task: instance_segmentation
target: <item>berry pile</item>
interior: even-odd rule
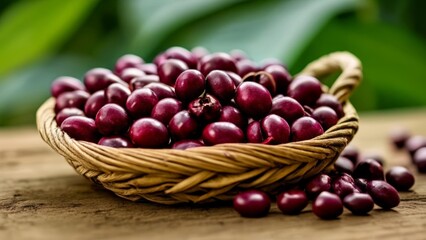
[[[426,173],[426,136],[418,135],[411,135],[407,129],[401,128],[396,128],[390,133],[390,138],[392,142],[396,149],[402,149],[406,151],[409,155],[412,162],[420,173]]]
[[[180,47],[172,47],[157,56],[152,63],[145,63],[143,59],[134,55],[125,55],[118,59],[113,71],[103,68],[92,69],[85,74],[83,82],[71,77],[60,77],[52,83],[51,92],[56,101],[55,107],[56,121],[62,130],[74,139],[92,142],[112,147],[167,148],[182,149],[226,143],[250,143],[279,144],[310,139],[322,134],[336,123],[344,114],[342,106],[334,96],[323,92],[320,80],[310,76],[300,76],[293,78],[282,64],[277,61],[267,61],[258,65],[249,59],[240,50],[229,53],[209,53],[203,48],[198,47],[190,51]]]
[[[332,219],[336,218],[342,214],[344,207],[356,215],[367,215],[373,208],[375,204],[384,209],[390,209],[399,205],[400,199],[398,191],[408,191],[414,184],[415,179],[412,173],[406,168],[399,166],[390,168],[385,174],[382,166],[383,160],[378,156],[361,156],[358,150],[352,146],[348,146],[342,153],[335,163],[335,170],[327,174],[323,173],[316,176],[304,183],[300,183],[283,192],[276,197],[276,203],[278,208],[283,214],[292,215],[299,214],[308,204],[309,200],[312,200],[312,212],[321,219]],[[267,194],[258,190],[250,190],[237,194],[234,199],[234,208],[242,217],[262,217],[267,215],[270,209],[271,201]]]

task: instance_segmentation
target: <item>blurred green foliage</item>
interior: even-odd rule
[[[86,71],[94,67],[112,67],[117,58],[126,53],[138,54],[148,61],[152,60],[157,53],[176,45],[191,48],[201,45],[212,51],[229,51],[233,49],[242,49],[256,61],[271,57],[278,58],[288,65],[294,75],[308,63],[326,53],[342,50],[351,51],[363,61],[365,79],[351,100],[359,111],[422,106],[426,106],[426,98],[423,93],[426,79],[426,16],[423,12],[426,7],[426,1],[420,0],[184,0],[177,1],[169,0],[102,0],[78,0],[68,1],[46,0],[4,0],[0,4],[0,126],[34,123],[34,114],[39,105],[49,97],[49,85],[57,76],[66,75],[81,78]]]

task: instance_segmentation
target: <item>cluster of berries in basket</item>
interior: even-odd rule
[[[172,47],[161,53],[150,63],[135,55],[124,55],[117,60],[114,70],[103,68],[95,68],[88,71],[82,81],[72,77],[59,77],[52,83],[51,92],[55,100],[56,122],[61,129],[74,139],[97,143],[106,146],[123,148],[127,147],[184,149],[201,146],[209,146],[224,143],[250,143],[279,144],[310,139],[322,134],[336,123],[344,114],[341,103],[332,95],[325,93],[319,80],[311,76],[291,76],[285,66],[277,60],[266,60],[260,64],[256,64],[241,51],[209,53],[205,48],[198,47],[190,51],[180,47]]]

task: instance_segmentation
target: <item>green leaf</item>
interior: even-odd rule
[[[128,31],[135,31],[132,47],[133,51],[143,52],[145,55],[152,56],[157,52],[160,47],[160,43],[166,39],[171,37],[172,32],[189,23],[207,15],[214,13],[224,8],[234,5],[239,2],[243,2],[243,0],[182,0],[178,1],[170,0],[142,1],[136,0],[121,0],[121,16]]]
[[[424,92],[426,73],[426,46],[423,40],[406,29],[379,22],[363,22],[353,17],[346,19],[337,19],[326,26],[299,58],[298,63],[291,69],[299,70],[310,61],[330,52],[344,50],[354,53],[363,63],[364,80],[354,94],[351,100],[357,109],[361,111],[418,106],[426,106],[426,98]]]
[[[286,63],[291,64],[313,37],[324,25],[329,20],[338,13],[347,10],[352,10],[358,7],[364,1],[352,0],[324,0],[320,1],[314,0],[290,0],[286,1],[255,1],[233,7],[214,15],[209,16],[178,31],[169,36],[169,44],[177,42],[183,45],[194,46],[199,45],[207,47],[210,51],[229,51],[233,49],[241,49],[248,53],[249,56],[255,60],[273,57],[283,59]]]
[[[95,63],[85,58],[74,56],[62,56],[41,62],[30,67],[25,68],[18,72],[1,79],[0,86],[0,126],[5,125],[13,125],[35,123],[35,113],[37,109],[50,95],[50,85],[53,80],[59,76],[72,76],[80,79],[87,70],[96,65]]]
[[[69,1],[47,0],[41,0],[39,1],[18,1],[5,10],[0,19],[0,55],[3,60],[0,65],[0,76],[4,76],[9,73],[18,68],[53,53],[64,43],[83,21],[85,17],[99,0],[75,0]]]

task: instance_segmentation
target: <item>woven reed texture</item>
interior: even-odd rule
[[[146,200],[163,204],[174,204],[184,202],[198,203],[219,200],[230,200],[240,190],[254,188],[273,193],[287,184],[293,183],[313,176],[330,167],[343,149],[348,144],[355,134],[358,128],[358,117],[355,110],[348,100],[351,93],[362,79],[361,63],[355,56],[347,52],[336,52],[325,56],[309,64],[300,74],[321,77],[340,71],[342,72],[328,92],[339,98],[344,105],[345,116],[334,126],[329,129],[323,134],[311,140],[275,145],[253,144],[224,144],[207,147],[201,147],[184,150],[164,149],[121,149],[106,147],[91,143],[72,139],[59,128],[55,122],[54,99],[50,98],[37,110],[37,126],[42,139],[67,160],[79,174],[113,192],[119,196],[133,201]]]

